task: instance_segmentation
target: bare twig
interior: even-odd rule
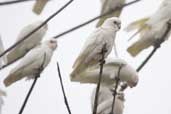
[[[57,61],[57,66],[58,74],[60,81],[61,86],[64,98],[64,101],[67,108],[69,114],[72,114],[70,109],[69,105],[65,92],[63,83],[61,74],[60,69],[58,62]]]
[[[0,2],[0,6],[9,5],[19,3],[27,2],[32,1],[36,1],[34,0],[15,0],[11,1],[8,1]]]
[[[165,40],[165,39],[169,33],[171,29],[171,20],[169,20],[167,24],[167,29],[161,38],[161,39],[156,40],[156,41],[154,45],[154,49],[152,51],[142,63],[137,69],[136,71],[139,72],[147,63],[157,50],[159,49],[161,45]],[[128,86],[125,82],[121,87],[121,90],[119,91],[124,91]]]
[[[52,19],[58,14],[62,11],[70,4],[74,1],[72,0],[71,0],[68,2],[63,6],[56,12],[49,17],[40,25],[28,34],[22,38],[20,39],[22,40],[17,41],[17,42],[2,53],[0,54],[0,58],[1,57],[14,48],[19,44],[25,40],[29,38],[30,38],[31,35],[37,31]]]
[[[118,74],[117,74],[115,87],[113,93],[113,99],[111,113],[109,114],[113,114],[114,110],[116,97],[117,93],[118,85],[119,87],[120,77],[120,70],[121,72],[122,65],[120,65],[118,69]]]
[[[29,92],[28,92],[23,104],[18,114],[22,114],[24,110],[30,96],[34,88],[38,78],[40,77],[40,73],[44,70],[43,69],[45,63],[46,57],[46,52],[44,55],[43,61],[39,69],[37,70],[39,71],[36,75],[34,80],[29,90]]]
[[[31,94],[36,83],[39,76],[36,76],[31,86],[27,95],[21,108],[18,114],[22,114],[26,105]]]
[[[134,1],[133,1],[123,5],[123,6],[118,7],[115,9],[100,15],[93,18],[81,24],[74,27],[59,34],[53,37],[53,38],[57,38],[56,39],[67,34],[76,30],[84,26],[89,24],[94,21],[100,18],[110,14],[113,12],[121,9],[128,6],[140,1],[142,0],[136,0]]]
[[[102,55],[102,57],[100,61],[100,70],[98,84],[96,88],[95,98],[94,103],[93,114],[96,114],[97,113],[98,99],[99,93],[101,82],[103,71],[103,66],[105,63],[105,59],[104,61],[105,57],[105,53],[107,52],[106,45],[105,43],[100,54]]]

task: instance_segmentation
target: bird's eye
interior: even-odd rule
[[[112,23],[117,24],[117,22],[115,21]]]
[[[50,43],[54,43],[54,41],[52,40],[50,40]]]

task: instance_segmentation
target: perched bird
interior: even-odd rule
[[[119,65],[122,65],[120,72],[119,79],[120,77],[120,81],[125,82],[132,88],[133,87],[137,85],[138,81],[138,74],[135,69],[134,69],[128,64],[123,60],[121,59],[115,59],[107,58],[106,60],[106,64],[104,64],[103,69],[102,80],[101,84],[106,85],[110,85],[115,83],[116,82],[116,78],[118,75]],[[100,66],[96,65],[98,66],[93,66],[87,69],[79,74],[78,74],[72,78],[71,76],[71,81],[75,82],[86,83],[98,83],[100,68]]]
[[[100,88],[98,100],[97,113],[98,114],[111,114],[113,100],[113,92],[110,90],[111,88],[107,86],[101,86]],[[112,114],[123,114],[124,106],[125,97],[124,99],[124,93],[120,93],[118,92],[116,96],[115,102],[114,111]],[[94,105],[95,93],[96,89],[93,90],[95,91],[93,91],[91,99],[92,109],[93,111]]]
[[[0,114],[2,114],[2,107],[4,103],[3,96],[6,96],[6,92],[0,89]]]
[[[7,63],[7,60],[6,55],[5,55],[1,57],[0,60],[0,67],[4,66],[2,65],[5,64]],[[3,41],[0,35],[0,54],[4,52],[4,50],[5,52],[4,47]]]
[[[33,7],[33,12],[39,15],[42,11],[49,0],[36,0],[36,2]]]
[[[73,72],[71,74],[71,78],[74,78],[75,75],[81,72],[90,66],[97,64],[102,57],[101,51],[104,46],[105,45],[106,45],[106,49],[105,58],[108,56],[112,49],[114,45],[116,33],[120,28],[121,24],[121,22],[118,18],[114,17],[106,20],[103,25],[95,30],[89,37],[85,43],[85,44],[81,52],[75,62],[73,66]]]
[[[56,40],[52,39],[47,41],[46,41],[29,51],[22,59],[18,65],[13,69],[11,71],[7,77],[4,81],[4,83],[6,87],[9,86],[17,81],[23,79],[21,78],[27,77],[27,79],[31,79],[36,77],[49,63],[52,57],[54,51],[57,47],[57,43]]]
[[[127,50],[131,55],[135,57],[136,56],[143,50],[155,45],[157,40],[161,39],[163,35],[164,35],[167,30],[167,24],[168,22],[171,18],[171,0],[164,0],[157,11],[152,15],[149,17],[143,18],[132,23],[126,28],[126,31],[130,31],[138,29],[137,30],[137,31],[132,37],[136,36],[138,33],[140,36],[139,40],[138,40],[130,46]],[[166,40],[167,40],[170,34],[170,32],[165,39]]]
[[[101,0],[102,7],[101,5],[102,9],[101,7],[101,14],[103,14],[115,9],[121,6],[125,3],[126,0]],[[119,10],[112,12],[112,13],[101,18],[100,18],[99,22],[98,22],[96,27],[98,27],[102,25],[107,18],[115,17],[119,17],[121,13],[122,9],[119,9]]]
[[[38,45],[42,40],[44,36],[47,31],[48,27],[47,23],[46,25],[45,25],[36,32],[32,34],[29,38],[25,40],[21,43],[19,44],[14,48],[7,54],[7,63],[12,63],[16,61],[22,57],[31,49]],[[25,36],[31,32],[36,28],[42,24],[44,22],[40,21],[37,21],[23,28],[18,37],[16,42],[20,40]]]

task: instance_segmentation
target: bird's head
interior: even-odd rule
[[[135,69],[131,67],[131,66],[127,64],[127,66],[126,64],[123,68],[122,66],[121,73],[122,74],[120,78],[121,78],[122,81],[127,83],[129,87],[133,88],[134,87],[138,84],[139,78],[138,79],[138,74]]]
[[[139,79],[137,75],[132,75],[132,78],[128,81],[128,85],[132,88],[136,86],[138,83]]]
[[[120,19],[116,17],[112,17],[112,18],[105,19],[107,20],[103,23],[102,27],[105,28],[110,28],[116,30],[116,31],[120,30],[121,26],[121,20]]]
[[[55,50],[57,47],[57,41],[54,39],[50,39],[48,42],[48,46],[53,50]]]

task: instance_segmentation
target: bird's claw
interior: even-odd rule
[[[154,44],[155,48],[159,48],[161,44],[162,41],[160,39],[156,39],[155,43]]]
[[[115,88],[113,88],[109,90],[111,91],[113,96],[117,94],[117,90],[116,92]]]
[[[102,60],[99,60],[100,65],[106,64],[104,63],[107,61],[100,59]]]

